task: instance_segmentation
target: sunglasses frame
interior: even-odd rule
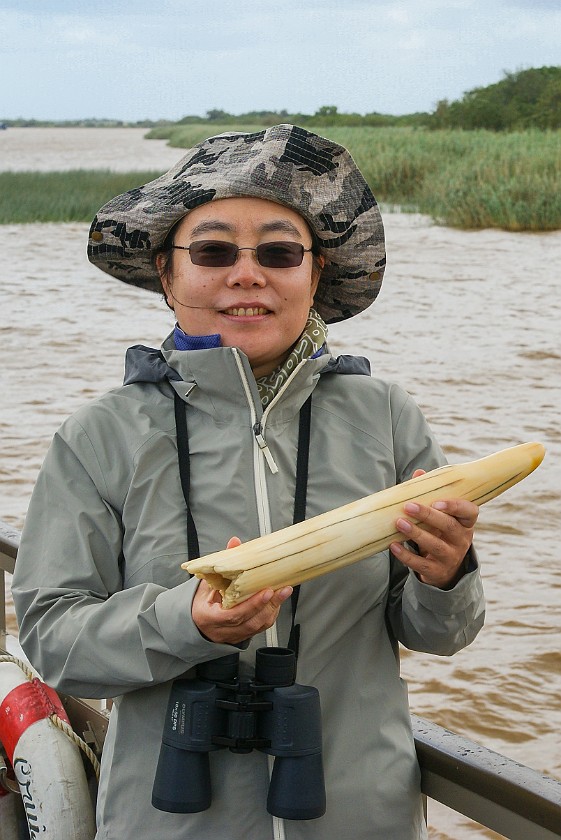
[[[295,268],[302,265],[304,254],[312,252],[313,248],[305,249],[301,243],[280,240],[266,243],[262,243],[255,247],[241,247],[223,240],[199,240],[191,243],[189,246],[183,246],[172,243],[171,247],[175,249],[184,250],[189,252],[192,263],[199,266],[216,268],[229,267],[235,265],[239,256],[239,252],[243,250],[251,250],[255,252],[257,261],[261,267],[277,269],[284,268]],[[272,265],[262,262],[259,254],[263,255],[264,250],[273,246],[278,246],[281,245],[301,249],[300,261],[289,265]],[[200,262],[193,258],[192,250],[197,255],[198,247],[211,244],[225,246],[224,258],[228,254],[233,257],[232,261],[221,263],[210,263]]]

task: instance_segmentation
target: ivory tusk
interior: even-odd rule
[[[543,460],[546,451],[541,443],[529,442],[505,449],[481,459],[456,465],[447,465],[312,518],[237,546],[182,564],[183,569],[207,581],[212,588],[221,592],[223,608],[230,608],[264,588],[279,588],[286,585],[295,585],[351,564],[385,550],[393,542],[403,542],[408,538],[395,528],[396,519],[403,514],[403,503],[414,500],[429,506],[437,500],[466,499],[480,505],[494,498],[530,474]]]

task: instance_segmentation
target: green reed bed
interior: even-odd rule
[[[514,133],[451,130],[433,131],[403,127],[374,128],[362,127],[323,127],[315,130],[349,148],[382,205],[428,214],[437,223],[466,229],[497,228],[512,231],[548,231],[561,229],[561,131],[529,131]],[[0,173],[0,222],[59,221],[89,220],[105,200],[127,189],[143,183],[161,173],[150,172],[122,173],[77,171],[62,173]],[[173,147],[187,148],[212,134],[240,130],[259,131],[260,126],[223,126],[212,123],[158,128],[148,133],[148,137],[167,139]]]
[[[470,230],[491,227],[512,231],[543,231],[561,229],[561,132],[531,131],[513,134],[500,134],[484,131],[422,131],[411,129],[362,129],[368,136],[353,136],[351,128],[346,138],[329,135],[347,145],[357,160],[379,201],[415,207],[418,211],[429,215],[438,223]]]
[[[107,170],[74,170],[63,172],[0,172],[0,224],[39,222],[90,222],[101,205],[117,194],[147,182],[163,173],[153,171],[118,173]]]
[[[323,127],[313,129],[350,149],[380,203],[428,214],[438,223],[468,229],[491,227],[514,231],[544,231],[561,229],[561,131],[529,131],[514,133],[451,130],[433,131],[404,127],[373,128],[363,127]],[[147,136],[168,139],[171,146],[188,148],[211,134],[235,130],[260,131],[260,126],[233,127],[206,124],[157,128]]]

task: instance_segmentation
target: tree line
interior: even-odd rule
[[[429,128],[440,128],[486,129],[494,131],[513,131],[534,128],[545,130],[561,128],[561,66],[547,66],[510,73],[505,73],[504,79],[495,84],[469,91],[458,101],[450,102],[444,99],[438,102],[435,111],[430,117]]]
[[[371,126],[375,127],[402,126],[425,127],[429,129],[451,128],[468,130],[483,129],[494,131],[514,131],[535,128],[544,130],[561,128],[561,66],[546,66],[505,73],[502,80],[489,86],[476,88],[465,93],[461,99],[451,102],[446,99],[439,100],[433,113],[423,112],[396,116],[373,112],[364,114],[340,112],[336,105],[325,105],[317,109],[314,114],[290,113],[286,110],[276,111],[253,111],[237,115],[218,109],[208,110],[205,117],[187,116],[177,122],[181,125],[200,123],[216,123],[222,125],[273,125],[283,121],[305,126]]]
[[[497,132],[517,131],[532,128],[544,130],[561,128],[561,66],[545,66],[504,73],[504,78],[497,83],[467,91],[460,99],[451,102],[446,99],[438,100],[434,112],[420,112],[398,116],[373,112],[364,114],[341,112],[336,105],[322,105],[313,114],[291,113],[287,110],[258,110],[236,115],[220,109],[209,109],[204,116],[188,115],[176,122],[161,120],[144,120],[133,122],[95,118],[54,122],[29,119],[0,120],[6,126],[43,126],[47,125],[108,127],[133,126],[150,128],[173,125],[207,124],[257,126],[261,127],[285,122],[304,126],[352,126],[379,127],[400,126],[421,127],[429,129],[458,129],[469,130],[484,129]]]

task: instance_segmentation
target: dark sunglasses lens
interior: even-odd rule
[[[256,252],[258,261],[263,267],[276,268],[289,268],[296,267],[302,264],[304,249],[302,244],[290,242],[273,242],[262,244],[256,247]]]
[[[190,256],[192,264],[209,267],[222,267],[234,265],[238,252],[238,248],[235,244],[226,242],[209,240],[192,243],[189,248]]]
[[[189,247],[190,257],[193,264],[208,267],[221,267],[232,266],[236,261],[239,251],[238,246],[229,242],[210,240],[204,240],[192,243]],[[255,250],[258,262],[264,267],[273,268],[290,268],[300,266],[303,260],[304,248],[302,244],[291,242],[271,242],[258,245]]]

